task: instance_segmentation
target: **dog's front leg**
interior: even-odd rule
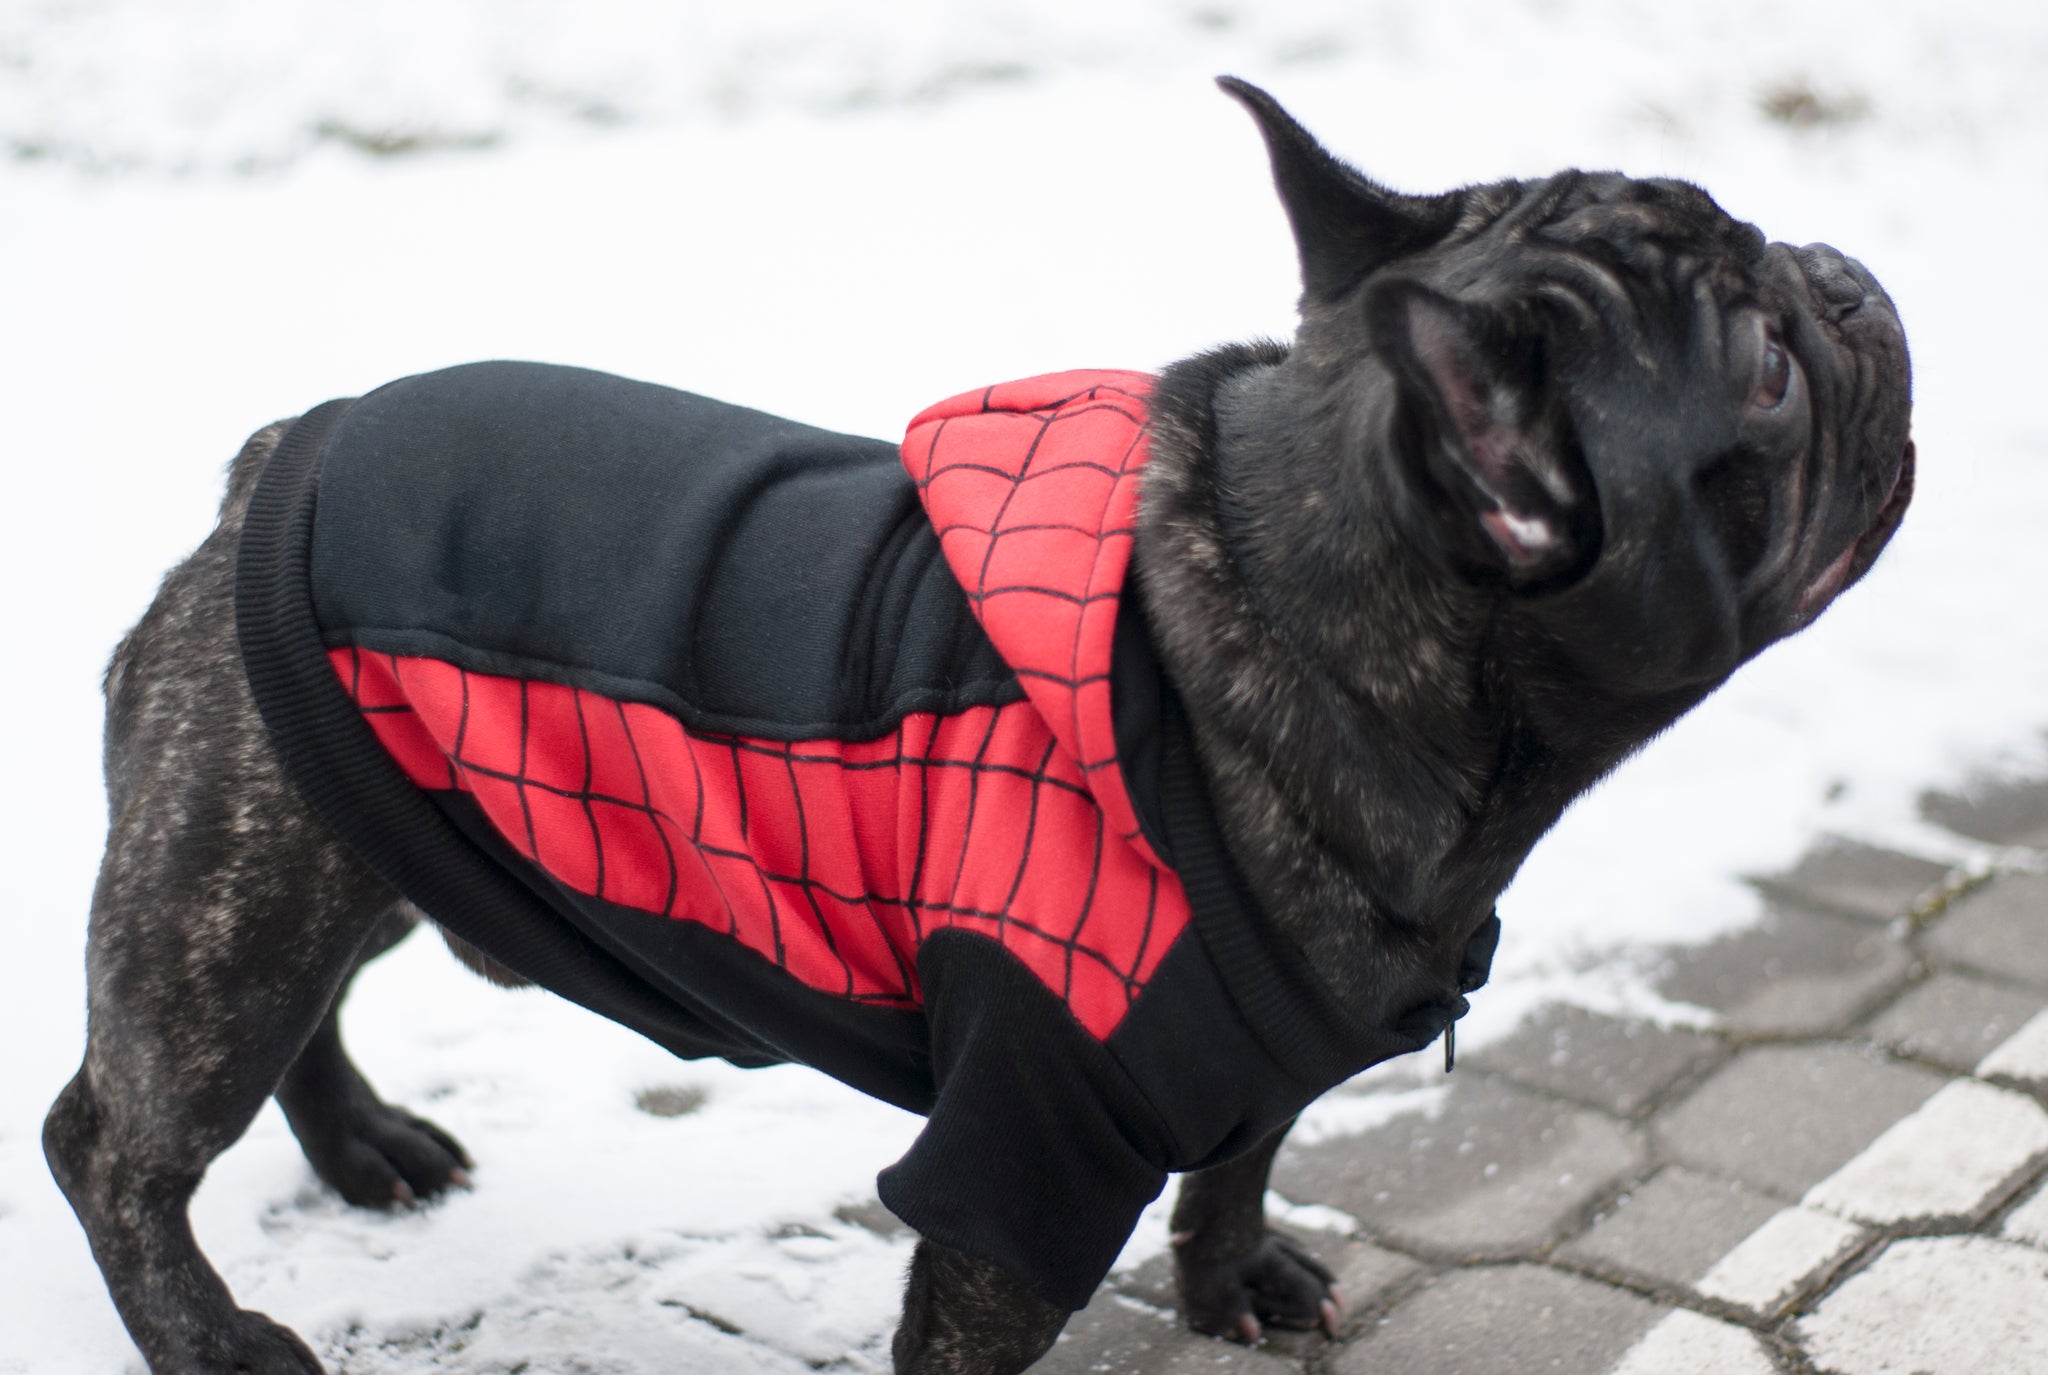
[[[1185,1175],[1171,1221],[1177,1285],[1187,1319],[1196,1330],[1250,1342],[1257,1340],[1264,1326],[1335,1329],[1342,1310],[1331,1272],[1292,1240],[1266,1227],[1264,1201],[1270,1164],[1292,1122],[1288,1122],[1246,1154],[1226,1164]]]
[[[995,1266],[926,1240],[919,1240],[909,1273],[902,1316],[892,1344],[895,1375],[1012,1375],[1025,1370],[1051,1346],[1070,1314],[1037,1296]]]

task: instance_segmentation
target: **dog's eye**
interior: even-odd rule
[[[1784,401],[1791,384],[1791,359],[1781,340],[1773,332],[1766,336],[1758,383],[1752,398],[1752,405],[1761,410],[1774,410]]]

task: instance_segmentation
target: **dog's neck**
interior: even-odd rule
[[[1476,686],[1465,671],[1484,628],[1489,600],[1434,576],[1388,527],[1361,454],[1346,445],[1340,427],[1304,419],[1313,391],[1297,371],[1268,364],[1222,378],[1209,397],[1215,437],[1213,452],[1217,534],[1248,602],[1301,672],[1329,680],[1377,726],[1410,721],[1434,736],[1467,718]]]
[[[1170,367],[1153,396],[1153,436],[1136,564],[1162,656],[1187,708],[1229,846],[1275,924],[1298,944],[1360,1016],[1385,1019],[1402,1011],[1372,1001],[1404,983],[1390,974],[1450,966],[1530,848],[1576,794],[1683,708],[1679,703],[1606,707],[1526,661],[1542,654],[1504,621],[1505,593],[1448,575],[1392,519],[1391,466],[1384,462],[1386,408],[1368,393],[1352,416],[1319,411],[1317,398],[1334,394],[1279,345],[1222,349]]]

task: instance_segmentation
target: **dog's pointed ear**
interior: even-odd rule
[[[1443,533],[1466,558],[1502,573],[1513,586],[1545,585],[1581,566],[1598,544],[1598,513],[1582,465],[1573,454],[1567,426],[1550,411],[1542,334],[1515,328],[1501,311],[1453,299],[1409,279],[1376,284],[1365,304],[1373,345],[1396,376],[1398,443],[1419,477],[1435,489],[1422,499],[1448,527]]]
[[[1305,296],[1325,302],[1343,294],[1376,268],[1443,238],[1455,222],[1461,201],[1459,193],[1430,197],[1405,196],[1385,188],[1330,154],[1265,91],[1235,77],[1221,76],[1217,85],[1245,106],[1254,117],[1268,147],[1277,191],[1291,223],[1300,257]]]

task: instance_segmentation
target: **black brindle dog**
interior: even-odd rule
[[[1688,183],[1573,171],[1425,196],[1395,195],[1330,156],[1262,91],[1226,80],[1261,125],[1302,261],[1301,329],[1292,344],[1226,347],[1172,366],[1157,385],[1137,547],[1158,656],[1181,697],[1229,850],[1265,913],[1359,1017],[1381,1017],[1388,971],[1450,957],[1566,804],[1767,645],[1805,626],[1867,570],[1898,525],[1912,488],[1907,347],[1891,302],[1861,265],[1826,246],[1772,244]],[[465,1183],[466,1152],[438,1127],[379,1100],[342,1048],[335,1013],[354,970],[401,938],[418,916],[313,816],[279,768],[237,656],[232,590],[244,507],[281,427],[269,428],[235,462],[218,530],[171,575],[107,673],[106,775],[113,821],[89,928],[90,1029],[83,1065],[47,1117],[46,1151],[134,1339],[156,1372],[308,1372],[320,1367],[295,1335],[238,1305],[193,1241],[186,1205],[202,1174],[274,1093],[318,1175],[353,1203],[385,1206]],[[1234,1161],[1186,1175],[1173,1221],[1180,1290],[1194,1326],[1227,1335],[1336,1320],[1328,1272],[1264,1226],[1261,1202],[1279,1132]],[[898,1371],[1008,1375],[1040,1357],[1068,1317],[990,1264],[926,1241],[918,1245],[894,1350]]]

